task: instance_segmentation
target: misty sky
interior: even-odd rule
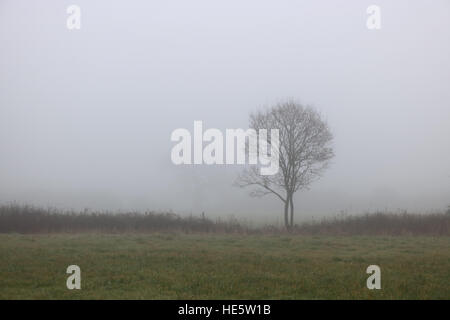
[[[242,166],[174,166],[169,154],[175,143],[170,141],[170,133],[177,128],[193,129],[193,120],[202,120],[205,128],[247,128],[249,113],[287,98],[313,105],[324,115],[334,135],[335,158],[323,178],[295,197],[297,221],[342,212],[355,213],[378,210],[432,211],[445,209],[450,203],[450,5],[449,0],[419,1],[285,1],[238,0],[144,1],[45,1],[0,0],[0,203],[17,202],[62,208],[171,210],[183,214],[205,213],[209,217],[228,216],[255,221],[282,221],[281,203],[276,197],[250,198],[247,191],[231,186]],[[81,30],[68,30],[66,7],[72,3],[81,7]],[[375,3],[381,7],[381,30],[368,30],[366,7]]]

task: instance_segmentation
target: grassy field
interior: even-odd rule
[[[341,237],[278,235],[158,234],[119,234],[84,234],[23,235],[13,234],[0,234],[0,299],[450,299],[450,237],[409,237],[357,236]],[[81,267],[82,290],[67,290],[66,285],[66,267],[72,263]],[[366,285],[366,267],[372,264],[381,266],[382,290],[367,290]]]

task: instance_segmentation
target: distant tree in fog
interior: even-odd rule
[[[275,152],[278,152],[279,160],[279,172],[274,175],[261,175],[257,166],[249,166],[240,174],[236,181],[236,185],[243,187],[254,187],[249,195],[259,197],[270,194],[276,195],[284,204],[284,216],[285,226],[288,230],[293,226],[294,208],[293,196],[298,190],[305,189],[322,174],[327,167],[329,161],[334,155],[331,145],[333,137],[326,123],[317,110],[311,107],[302,105],[293,101],[280,102],[268,110],[255,113],[250,115],[250,122],[249,127],[258,131],[262,129],[279,129],[279,145]],[[270,151],[271,143],[269,139],[268,143]]]

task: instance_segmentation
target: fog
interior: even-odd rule
[[[105,1],[46,1],[0,0],[0,203],[16,202],[69,209],[122,210],[171,210],[183,215],[204,213],[210,217],[234,217],[253,222],[282,222],[282,204],[276,197],[250,198],[247,190],[232,185],[242,165],[174,165],[169,155],[175,143],[170,141],[171,132],[179,127],[193,131],[193,120],[202,120],[205,128],[247,128],[249,113],[289,98],[316,107],[326,119],[334,136],[335,156],[322,178],[295,196],[296,220],[336,215],[341,212],[356,213],[378,210],[428,212],[445,209],[450,203],[450,1],[375,1],[381,7],[381,30],[369,30],[366,26],[368,1],[236,1]],[[66,7],[72,4],[81,7],[81,30],[68,30]]]

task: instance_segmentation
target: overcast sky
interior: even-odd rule
[[[174,166],[169,154],[175,143],[170,141],[170,133],[177,128],[193,129],[193,120],[202,120],[205,128],[247,128],[249,113],[287,98],[313,105],[324,115],[334,135],[335,158],[323,178],[295,197],[297,220],[336,214],[340,212],[357,213],[378,210],[405,210],[426,212],[445,209],[450,203],[450,5],[449,0],[419,1],[301,1],[297,0],[157,1],[45,1],[0,0],[0,203],[17,202],[63,208],[172,210],[184,214],[205,214],[212,217],[233,215],[238,218],[256,221],[282,221],[281,204],[276,197],[250,198],[247,191],[232,186],[241,166]],[[381,7],[381,30],[368,30],[366,7],[375,3]],[[81,7],[81,30],[68,30],[66,9],[71,3]]]

